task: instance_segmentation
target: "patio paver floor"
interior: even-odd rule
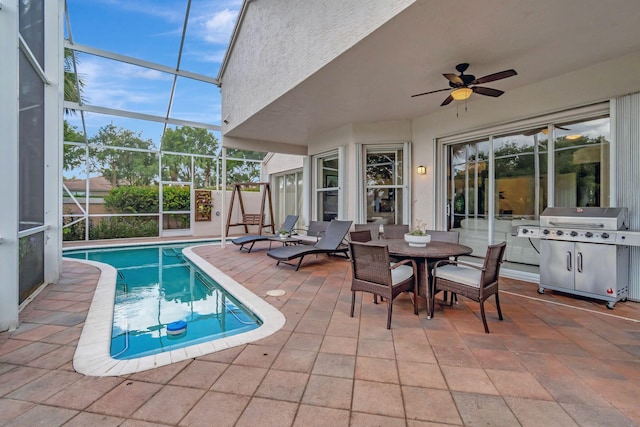
[[[151,370],[120,377],[87,377],[73,372],[72,359],[98,276],[97,268],[65,260],[60,284],[47,286],[20,314],[21,324],[17,331],[0,333],[0,426],[8,425],[176,425],[261,425],[403,426],[436,425],[606,425],[627,426],[640,425],[637,397],[640,393],[640,303],[618,303],[612,312],[603,303],[550,292],[538,296],[536,284],[502,279],[500,297],[505,321],[498,321],[493,299],[488,300],[487,314],[491,335],[484,334],[477,304],[463,298],[454,307],[436,305],[435,318],[427,320],[424,308],[415,316],[408,296],[401,296],[394,302],[392,330],[386,330],[386,304],[373,304],[371,294],[358,295],[355,317],[349,318],[351,264],[342,258],[309,257],[298,272],[287,266],[278,266],[259,248],[248,254],[231,247],[208,246],[196,249],[198,254],[283,312],[288,319],[283,329],[263,340]],[[283,297],[265,297],[269,289],[287,290]]]

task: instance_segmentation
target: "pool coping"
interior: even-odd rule
[[[256,329],[236,335],[165,352],[133,359],[119,360],[111,357],[110,350],[117,272],[113,266],[100,262],[70,258],[63,258],[69,261],[79,262],[94,266],[101,271],[93,298],[73,359],[73,367],[77,372],[90,376],[116,376],[130,374],[201,356],[268,337],[282,328],[287,320],[281,312],[261,298],[193,252],[193,248],[206,245],[193,245],[182,250],[185,257],[218,283],[262,320],[263,324]]]

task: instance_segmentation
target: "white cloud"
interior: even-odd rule
[[[84,94],[89,104],[133,111],[138,111],[150,105],[159,112],[165,110],[167,105],[171,81],[170,75],[154,70],[146,69],[129,64],[110,61],[94,57],[83,56],[79,66],[81,77],[85,82]]]
[[[228,43],[235,24],[236,18],[238,13],[237,10],[224,9],[215,13],[206,19],[202,25],[203,26],[202,33],[204,40],[210,43],[220,44],[224,44]]]

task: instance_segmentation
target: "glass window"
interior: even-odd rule
[[[404,217],[403,205],[405,200],[405,189],[403,184],[406,180],[403,173],[404,169],[404,151],[402,146],[380,148],[376,147],[365,147],[365,165],[366,223],[393,224],[408,223]]]
[[[459,228],[464,220],[470,218],[485,218],[488,213],[487,199],[488,195],[488,141],[484,140],[470,143],[458,144],[450,147],[451,164],[449,170],[448,198],[449,202],[449,228]]]
[[[567,123],[556,126],[554,132],[554,138],[555,148],[554,153],[555,171],[554,184],[555,188],[554,197],[554,206],[579,207],[593,206],[602,207],[609,207],[609,166],[610,144],[610,122],[608,117],[581,122]]]
[[[339,161],[337,153],[324,157],[318,157],[316,161],[316,216],[318,220],[329,221],[338,217],[339,205]]]
[[[497,137],[494,140],[495,170],[495,187],[496,197],[495,212],[496,218],[510,219],[514,218],[523,219],[537,219],[541,211],[547,206],[546,187],[546,173],[547,169],[546,152],[540,149],[540,140],[546,144],[546,135],[537,132],[533,133],[528,132],[523,134],[516,134]]]
[[[275,214],[276,218],[276,226],[282,224],[287,215],[298,215],[299,217],[296,227],[301,227],[303,223],[302,212],[302,206],[303,176],[302,171],[297,171],[275,177],[276,189],[276,210]]]

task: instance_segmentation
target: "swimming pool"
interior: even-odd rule
[[[98,266],[102,272],[74,359],[74,369],[87,375],[120,375],[160,366],[242,344],[268,336],[284,326],[284,317],[280,312],[202,259],[189,248],[193,243],[137,247],[70,250],[64,252],[64,256]]]

